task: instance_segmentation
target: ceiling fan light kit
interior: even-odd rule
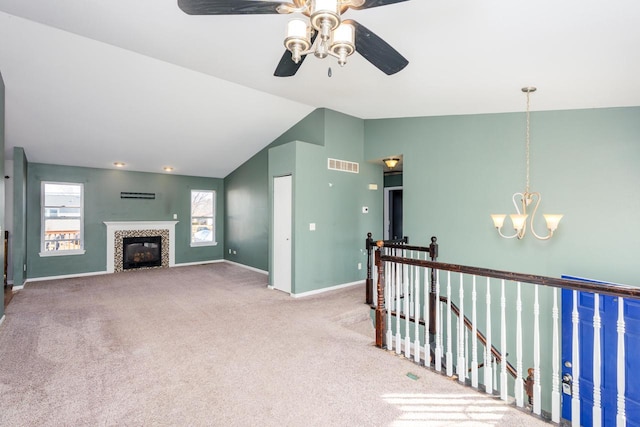
[[[395,74],[404,68],[409,63],[406,59],[382,39],[364,26],[353,20],[343,20],[342,15],[349,9],[360,10],[404,2],[409,0],[292,0],[285,2],[246,0],[178,0],[178,6],[186,13],[192,15],[233,15],[256,14],[300,14],[304,16],[289,21],[284,42],[286,50],[277,67],[274,75],[280,77],[294,76],[307,55],[311,54],[320,59],[330,56],[337,58],[338,65],[344,66],[349,56],[356,52],[360,53],[363,57],[387,75]]]
[[[284,42],[285,46],[291,53],[293,62],[298,64],[303,56],[312,53],[318,58],[322,59],[330,55],[337,58],[340,66],[345,66],[348,57],[355,51],[355,27],[351,24],[342,22],[340,15],[340,6],[353,6],[351,2],[347,2],[336,0],[312,0],[304,4],[307,7],[299,12],[309,16],[309,25],[303,19],[295,19],[289,22],[287,29],[287,35]],[[319,34],[319,40],[310,41],[315,31]]]

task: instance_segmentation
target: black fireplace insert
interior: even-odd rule
[[[123,270],[140,268],[157,267],[162,266],[162,240],[161,236],[152,236],[150,237],[129,237],[123,238]]]

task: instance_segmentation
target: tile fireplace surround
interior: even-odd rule
[[[162,267],[171,267],[175,265],[175,224],[179,221],[116,221],[112,222],[104,222],[107,228],[107,251],[106,267],[107,273],[122,272],[122,241],[123,237],[135,237],[162,236]]]

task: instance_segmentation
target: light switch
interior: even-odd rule
[[[368,207],[364,206],[362,208],[362,213],[366,214],[367,212],[368,214],[369,209],[368,211]]]
[[[309,230],[311,231],[315,231],[316,229],[316,224],[314,223],[310,223],[309,226]]]

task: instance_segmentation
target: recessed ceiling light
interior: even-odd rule
[[[175,169],[173,167],[169,166],[164,166],[163,169],[165,172],[171,172]]]
[[[123,162],[114,162],[113,165],[119,168],[121,168],[127,165]]]

